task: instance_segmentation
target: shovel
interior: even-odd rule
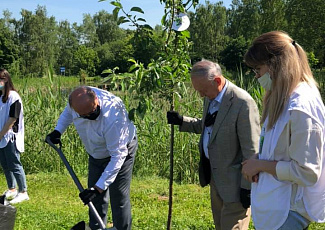
[[[84,189],[82,185],[74,172],[66,158],[61,149],[61,142],[60,144],[60,148],[59,148],[54,144],[51,141],[49,137],[46,137],[46,142],[52,147],[56,150],[67,169],[73,180],[75,184],[80,192],[84,191]],[[100,227],[100,229],[105,230],[112,230],[117,229],[115,227],[107,229],[105,226],[105,225],[98,213],[92,202],[89,202],[88,205],[89,208],[92,213],[95,217]],[[81,221],[69,230],[86,230],[90,229],[85,223],[84,221]]]

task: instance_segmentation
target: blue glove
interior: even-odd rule
[[[79,193],[79,196],[85,205],[87,204],[100,194],[100,193],[96,188],[92,187],[90,188],[88,188],[83,191]]]

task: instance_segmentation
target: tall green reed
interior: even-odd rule
[[[42,172],[49,172],[53,171],[60,172],[64,170],[64,166],[61,162],[56,152],[44,142],[46,135],[54,129],[57,120],[67,103],[68,96],[72,89],[78,85],[78,79],[58,76],[57,78],[50,75],[46,78],[35,78],[13,79],[18,92],[22,98],[24,110],[25,130],[25,153],[23,153],[22,158],[26,172],[31,173]],[[63,150],[66,154],[68,159],[77,171],[87,171],[83,161],[87,161],[84,150],[75,130],[73,127],[69,127],[65,134],[62,136]]]
[[[41,78],[13,79],[15,85],[23,100],[25,121],[25,152],[22,156],[22,160],[27,173],[48,172],[64,172],[65,168],[54,150],[47,145],[44,141],[46,135],[52,131],[60,114],[66,106],[68,96],[72,89],[79,85],[79,78],[51,76],[46,78]],[[169,177],[169,145],[170,129],[166,117],[166,113],[169,109],[168,103],[158,97],[154,97],[148,104],[149,109],[146,116],[142,119],[137,119],[135,123],[138,131],[139,144],[135,164],[134,173],[139,176],[146,176],[155,175],[166,178]],[[198,147],[199,135],[187,133],[182,133],[175,129],[175,136],[174,177],[176,181],[183,183],[198,183],[198,168],[199,156]],[[87,155],[76,131],[72,125],[62,136],[63,151],[76,173],[87,174]],[[188,81],[186,91],[182,93],[183,96],[175,106],[175,110],[179,111],[180,114],[192,117],[201,118],[202,114],[203,101],[191,86]],[[261,111],[262,99],[264,90],[254,78],[253,74],[249,72],[245,73],[239,72],[234,74],[225,73],[226,77],[240,87],[248,91],[257,103]],[[133,96],[124,91],[113,91],[113,93],[122,98],[127,108],[129,108],[136,103]],[[321,92],[324,98],[325,76],[324,71],[315,72],[315,77],[319,84]]]

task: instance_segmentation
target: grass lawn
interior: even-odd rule
[[[40,173],[36,174],[27,175],[27,181],[29,188],[29,192],[30,200],[16,205],[17,211],[15,226],[15,230],[67,230],[80,221],[84,220],[88,223],[88,208],[82,204],[79,199],[77,189],[69,175]],[[131,190],[133,221],[133,229],[143,230],[148,229],[153,230],[166,229],[168,210],[168,180],[154,177],[145,179],[135,177],[132,182]],[[177,230],[196,229],[203,230],[213,229],[212,215],[210,210],[209,191],[209,187],[201,188],[200,186],[191,184],[181,185],[174,183],[174,190],[172,228]],[[0,174],[0,191],[5,190],[6,186],[4,175]],[[325,225],[321,224],[313,224],[309,229],[324,229]],[[80,178],[82,184],[86,185],[86,178]],[[109,222],[111,222],[111,218],[109,214]]]

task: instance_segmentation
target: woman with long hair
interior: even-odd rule
[[[261,35],[254,40],[244,57],[246,64],[252,68],[258,81],[266,91],[263,101],[263,109],[261,121],[263,125],[261,133],[258,159],[250,159],[242,162],[242,173],[252,184],[251,204],[252,208],[252,215],[255,227],[259,230],[273,230],[306,229],[312,221],[325,222],[325,174],[323,169],[324,163],[324,140],[325,108],[318,87],[308,63],[306,54],[302,47],[286,33],[281,31],[272,31]]]
[[[27,192],[26,176],[20,160],[20,155],[24,150],[24,129],[23,106],[21,98],[15,89],[8,70],[2,69],[0,71],[0,162],[4,172],[8,188],[4,194],[10,204],[15,204],[29,199]]]

